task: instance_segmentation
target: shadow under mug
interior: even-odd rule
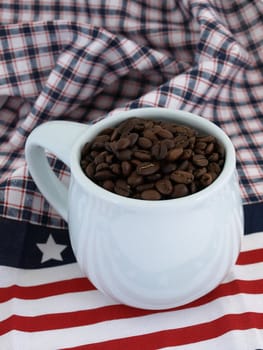
[[[45,123],[33,130],[27,139],[25,151],[27,163],[32,177],[41,192],[50,203],[68,223],[71,242],[75,256],[82,271],[98,289],[118,302],[144,309],[165,309],[179,306],[190,302],[204,295],[216,287],[221,282],[235,262],[238,256],[243,232],[243,212],[236,167],[235,150],[228,136],[216,125],[201,117],[187,112],[158,108],[142,108],[121,112],[115,116],[110,116],[92,125],[88,125],[64,121],[54,121]],[[164,119],[190,126],[207,134],[215,136],[225,149],[225,164],[219,177],[208,187],[196,193],[181,198],[158,201],[149,201],[123,197],[105,190],[86,177],[80,166],[80,156],[82,147],[104,129],[118,124],[122,121],[133,116],[151,119]],[[44,150],[51,152],[70,168],[71,176],[69,189],[60,181],[50,167]]]

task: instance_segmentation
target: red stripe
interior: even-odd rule
[[[110,320],[137,317],[148,315],[162,312],[160,311],[144,310],[133,308],[123,305],[112,305],[88,310],[42,315],[29,317],[14,315],[5,320],[0,323],[0,335],[5,333],[14,329],[27,332],[33,332],[45,330],[51,330],[82,326]],[[220,297],[242,293],[263,294],[263,280],[258,280],[256,281],[234,281],[221,285],[213,291],[193,302],[177,308],[172,309],[169,311],[174,311],[202,305],[212,301]]]
[[[236,263],[236,264],[241,265],[251,264],[256,263],[263,262],[263,248],[259,249],[258,249],[241,252]]]
[[[130,350],[137,349],[150,350],[164,347],[185,345],[207,340],[218,337],[232,330],[245,330],[253,328],[262,329],[263,327],[263,314],[250,312],[247,312],[242,314],[234,314],[226,315],[212,321],[192,326],[169,330],[162,331],[138,336],[133,336],[126,338],[117,339],[98,343],[68,348],[63,348],[69,350],[84,350],[82,349],[103,350],[121,349]]]
[[[94,290],[95,288],[87,278],[76,278],[74,279],[64,280],[62,281],[28,287],[15,285],[8,287],[4,288],[0,288],[0,302],[5,302],[13,298],[26,299],[35,299],[73,292],[79,292],[83,291]]]

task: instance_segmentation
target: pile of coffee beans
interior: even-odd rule
[[[105,129],[90,142],[86,143],[82,150],[81,159],[81,166],[85,174],[94,182],[105,189],[122,196],[146,200],[158,200],[178,198],[197,192],[210,185],[219,175],[224,164],[224,148],[219,144],[214,136],[201,134],[191,127],[164,120],[151,120],[133,117],[124,121],[117,126]]]

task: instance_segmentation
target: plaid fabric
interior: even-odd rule
[[[26,136],[40,123],[53,119],[75,120],[85,124],[121,110],[147,106],[158,106],[194,112],[220,125],[232,139],[237,152],[239,172],[244,203],[255,203],[263,200],[263,167],[263,125],[262,121],[263,105],[262,73],[263,57],[263,2],[256,0],[236,0],[152,1],[118,0],[110,1],[98,0],[12,1],[0,3],[0,95],[2,99],[0,114],[0,159],[1,169],[0,192],[0,215],[50,226],[64,227],[64,223],[37,191],[28,174],[24,158],[24,147]],[[51,158],[54,168],[63,181],[68,181],[68,171],[62,163]]]

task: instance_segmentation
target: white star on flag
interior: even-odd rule
[[[54,240],[51,234],[50,234],[46,242],[47,243],[37,243],[37,246],[42,253],[42,256],[41,263],[54,259],[55,260],[62,261],[63,259],[61,255],[62,252],[66,249],[67,245],[57,244]]]

